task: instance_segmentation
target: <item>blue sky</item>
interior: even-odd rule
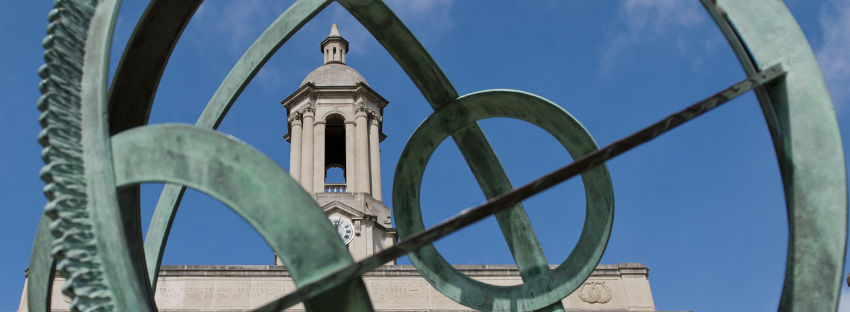
[[[601,146],[608,144],[744,78],[744,74],[719,31],[697,1],[549,1],[491,3],[453,0],[397,1],[388,2],[434,58],[461,94],[496,88],[516,89],[537,94],[561,105],[582,123]],[[731,311],[776,310],[780,294],[785,263],[787,228],[782,187],[769,135],[754,96],[749,93],[719,109],[609,162],[616,202],[614,227],[603,263],[640,262],[648,266],[655,303],[659,310]],[[303,77],[322,62],[317,48],[334,21],[351,45],[347,63],[365,76],[371,87],[391,102],[383,115],[386,138],[381,147],[384,202],[390,205],[394,166],[408,137],[431,110],[419,92],[385,50],[340,6],[333,3],[286,43],[242,94],[220,128],[263,151],[286,169],[290,145],[282,139],[286,129],[284,111],[279,102],[297,88]],[[14,2],[0,2],[0,37],[6,46],[0,50],[0,168],[5,217],[0,219],[0,311],[17,309],[36,225],[45,201],[38,172],[42,165],[37,142],[37,83],[49,1]],[[290,2],[214,0],[201,6],[175,49],[160,85],[150,122],[193,122],[237,58]],[[164,264],[272,264],[272,251],[247,224],[221,204],[198,192],[189,192],[177,216],[164,259]],[[817,55],[832,93],[843,137],[848,138],[850,112],[850,2],[835,0],[815,2],[793,0],[787,2]],[[570,162],[569,155],[548,134],[522,121],[497,119],[480,122],[516,186]],[[524,202],[550,263],[561,263],[578,238],[584,215],[584,196],[580,181],[569,181]],[[485,200],[453,143],[446,142],[435,152],[424,178],[422,207],[427,226]],[[505,264],[513,261],[492,217],[438,242],[436,247],[454,264]],[[118,18],[112,69],[146,3],[126,0]],[[143,222],[148,222],[161,184],[143,186]]]

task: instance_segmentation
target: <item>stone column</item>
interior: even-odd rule
[[[314,177],[313,179],[314,183],[313,192],[318,192],[316,193],[324,192],[325,172],[325,127],[326,123],[323,119],[315,122],[314,129],[314,164],[313,171]]]
[[[303,115],[303,127],[302,142],[301,173],[299,181],[304,189],[309,193],[313,193],[312,189],[313,185],[313,156],[314,150],[313,146],[314,140],[313,136],[314,128],[314,115],[313,111],[308,109]]]
[[[373,114],[369,121],[370,128],[369,129],[370,166],[371,170],[371,189],[373,198],[381,201],[381,183],[379,139],[379,133],[378,120],[379,116]]]
[[[357,171],[357,192],[361,192],[370,193],[370,174],[368,148],[367,113],[361,109],[357,111],[355,115],[356,125],[356,139],[355,143],[356,147]]]
[[[356,183],[355,178],[357,170],[355,154],[355,122],[346,120],[344,125],[345,129],[345,170],[346,192],[352,193],[356,191]]]
[[[292,119],[290,122],[291,126],[290,139],[291,144],[290,157],[290,174],[297,183],[300,179],[301,165],[301,153],[302,123],[300,113],[293,113]]]

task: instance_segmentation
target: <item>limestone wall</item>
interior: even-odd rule
[[[162,266],[155,298],[160,311],[223,311],[246,310],[257,307],[296,288],[287,271],[281,266],[242,265],[238,266]],[[648,269],[640,264],[627,263],[616,265],[599,265],[589,279],[563,302],[568,311],[656,311],[648,280]],[[386,265],[363,276],[375,309],[379,311],[472,311],[443,296],[421,277],[415,267],[407,265]],[[455,267],[474,279],[497,285],[513,285],[521,282],[516,266],[500,265],[466,265]],[[69,299],[61,294],[62,278],[57,278],[51,305],[60,311],[67,311]],[[23,297],[19,311],[26,311],[25,295]],[[303,305],[297,305],[291,311],[305,310]]]

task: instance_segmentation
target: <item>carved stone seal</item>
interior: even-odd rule
[[[578,295],[581,300],[588,303],[606,303],[610,301],[612,297],[612,293],[609,287],[603,282],[587,282],[582,285],[578,292]]]

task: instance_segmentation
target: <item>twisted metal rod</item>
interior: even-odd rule
[[[388,262],[433,242],[486,217],[511,207],[517,203],[609,160],[631,149],[649,141],[753,89],[768,83],[786,74],[781,65],[777,64],[753,75],[717,93],[624,138],[614,142],[599,150],[591,153],[559,169],[555,170],[511,191],[498,196],[476,207],[467,209],[435,226],[404,239],[396,245],[327,275],[320,279],[302,285],[291,293],[281,297],[255,310],[256,311],[278,311],[283,310],[341,284],[343,282],[360,276]]]

